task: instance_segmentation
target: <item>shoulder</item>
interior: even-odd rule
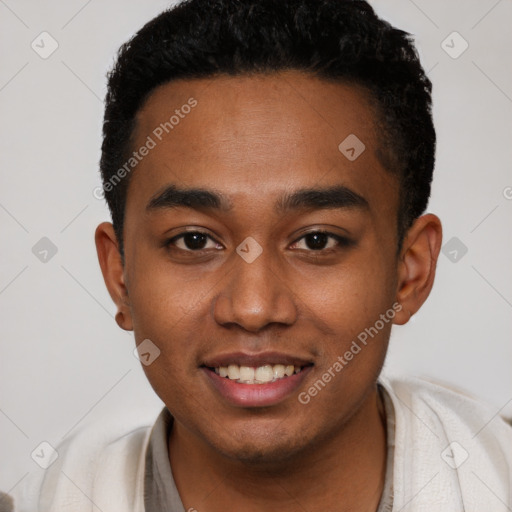
[[[395,416],[395,431],[394,482],[397,501],[407,503],[423,485],[426,490],[413,499],[419,511],[424,500],[426,508],[435,504],[438,511],[461,509],[470,505],[469,510],[485,510],[487,506],[495,510],[507,510],[512,503],[512,428],[499,414],[499,407],[493,407],[460,391],[446,385],[416,378],[397,376],[383,376],[379,380],[392,402]]]
[[[113,511],[127,509],[135,511],[143,483],[145,453],[149,437],[156,417],[137,419],[127,417],[117,417],[87,425],[75,431],[56,447],[56,458],[48,468],[35,471],[31,473],[15,496],[16,512],[29,512],[40,510],[87,512],[100,509]]]
[[[512,429],[499,414],[498,408],[494,407],[480,399],[452,385],[414,377],[392,375],[394,376],[382,376],[379,381],[390,395],[394,404],[399,410],[408,409],[430,412],[440,420],[454,420],[458,426],[462,423],[472,427],[483,427],[482,421],[492,429],[504,429],[505,433],[512,433]]]

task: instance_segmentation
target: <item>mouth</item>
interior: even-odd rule
[[[274,405],[285,399],[298,390],[307,375],[314,365],[311,361],[283,354],[273,353],[250,355],[241,353],[223,355],[207,361],[201,367],[212,389],[231,404],[240,407],[257,407]]]
[[[290,377],[301,372],[305,366],[301,366],[278,364],[266,364],[255,367],[235,364],[231,364],[227,366],[207,367],[208,370],[213,371],[222,378],[226,378],[240,384],[248,384],[255,385],[272,383],[285,378]]]

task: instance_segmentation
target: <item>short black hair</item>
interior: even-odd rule
[[[436,137],[432,119],[431,97],[432,85],[421,65],[411,35],[394,27],[378,17],[367,2],[360,0],[186,0],[165,11],[150,21],[119,49],[116,62],[108,75],[108,79],[100,167],[105,194],[124,263],[123,232],[126,195],[130,174],[115,183],[112,179],[130,156],[132,138],[136,125],[136,115],[151,92],[161,85],[174,80],[298,70],[323,79],[358,85],[368,91],[375,106],[381,139],[380,155],[387,164],[386,169],[399,177],[400,202],[397,214],[398,249],[408,228],[427,208],[435,159]]]

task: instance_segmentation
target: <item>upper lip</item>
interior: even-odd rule
[[[263,352],[257,353],[235,352],[216,355],[208,358],[206,358],[202,365],[210,368],[225,367],[231,364],[236,364],[240,366],[258,367],[266,364],[273,365],[281,364],[285,365],[304,366],[311,365],[313,361],[290,354],[275,352]]]

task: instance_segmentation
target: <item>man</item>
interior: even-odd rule
[[[35,493],[41,510],[62,510],[283,511],[505,511],[511,506],[512,429],[481,404],[440,386],[413,379],[388,380],[380,376],[393,323],[402,326],[421,308],[433,285],[442,236],[440,219],[426,213],[434,164],[435,136],[431,115],[431,87],[408,35],[377,18],[367,2],[332,0],[190,0],[153,19],[122,48],[108,82],[101,164],[103,183],[113,222],[98,225],[95,244],[106,285],[118,309],[116,320],[122,329],[133,331],[145,373],[165,407],[155,424],[128,431],[109,429],[87,430],[66,441]]]

